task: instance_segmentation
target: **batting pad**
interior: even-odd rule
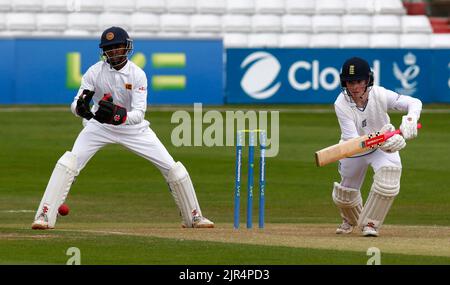
[[[369,223],[372,223],[375,228],[381,227],[394,200],[394,198],[399,194],[400,187],[401,167],[381,167],[375,174],[373,183],[368,198],[358,221],[358,226],[363,227]]]
[[[76,175],[78,175],[77,166],[77,156],[71,152],[66,151],[64,155],[59,159],[53,171],[35,217],[35,221],[43,213],[47,214],[49,228],[54,228],[56,221],[59,207],[65,200]]]
[[[362,209],[362,198],[359,190],[357,189],[342,186],[338,183],[334,182],[332,195],[335,205],[339,208],[342,218],[352,225],[356,225],[360,214]]]
[[[193,227],[193,218],[196,216],[202,216],[201,212],[192,182],[188,173],[186,169],[181,162],[176,162],[175,164],[169,172],[167,181],[169,185],[172,195],[181,213],[184,222],[187,227]]]

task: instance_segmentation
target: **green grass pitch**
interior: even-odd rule
[[[315,166],[314,151],[338,142],[339,130],[337,120],[330,106],[223,106],[218,109],[225,116],[225,110],[280,110],[280,147],[278,156],[266,159],[266,229],[257,229],[257,188],[255,187],[254,230],[246,230],[245,225],[246,182],[244,166],[241,205],[241,230],[232,230],[235,147],[174,147],[171,143],[171,133],[176,125],[171,123],[171,117],[175,109],[149,108],[146,116],[155,132],[175,159],[183,162],[190,173],[204,215],[216,223],[216,229],[182,229],[180,217],[163,177],[152,164],[117,145],[108,146],[98,152],[77,178],[66,201],[71,211],[68,216],[58,218],[57,229],[49,231],[32,231],[30,227],[34,214],[56,162],[66,150],[70,150],[82,126],[80,121],[71,114],[68,107],[0,107],[0,114],[0,218],[0,264],[65,264],[70,257],[66,254],[69,247],[80,248],[82,264],[147,264],[151,265],[184,264],[268,264],[273,265],[296,264],[365,264],[370,257],[366,251],[371,247],[378,247],[381,253],[381,264],[450,264],[450,190],[450,160],[449,153],[450,131],[450,109],[448,105],[426,106],[420,120],[423,126],[417,139],[407,142],[407,146],[401,153],[403,168],[400,194],[396,199],[378,238],[362,238],[357,231],[349,236],[335,236],[334,231],[340,220],[331,198],[332,183],[339,180],[336,163],[320,168]],[[362,189],[363,199],[367,197],[373,172],[369,171]],[[391,120],[397,128],[401,120],[401,113],[391,113]]]

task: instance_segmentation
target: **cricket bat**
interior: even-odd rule
[[[328,164],[353,155],[364,152],[368,150],[378,148],[384,142],[388,139],[396,134],[401,134],[401,130],[396,130],[391,132],[387,132],[383,134],[375,133],[370,134],[351,139],[328,147],[320,150],[315,153],[316,163],[317,166],[323,166]],[[422,126],[418,122],[417,127],[419,130]]]

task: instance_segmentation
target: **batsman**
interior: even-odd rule
[[[55,227],[59,206],[63,204],[75,179],[97,151],[109,144],[118,144],[149,161],[159,169],[168,185],[170,191],[181,214],[183,227],[204,228],[214,228],[214,223],[203,217],[190,176],[182,163],[175,161],[150,127],[150,123],[144,118],[147,106],[147,80],[145,72],[127,58],[133,51],[133,42],[126,31],[119,27],[112,27],[107,29],[102,33],[99,46],[101,54],[104,60],[92,65],[83,76],[80,88],[71,105],[71,110],[75,116],[82,118],[84,127],[78,136],[71,151],[67,151],[57,162],[35,216],[31,229],[51,229]],[[91,108],[90,101],[94,102]]]
[[[403,117],[399,128],[402,135],[396,134],[383,143],[380,147],[346,158],[341,159],[338,164],[338,170],[341,177],[340,183],[334,182],[332,194],[333,201],[339,210],[343,220],[336,230],[336,234],[350,234],[356,227],[361,230],[363,236],[377,236],[395,198],[399,194],[402,165],[399,153],[406,145],[405,139],[411,139],[417,136],[417,123],[421,113],[422,105],[421,101],[415,98],[397,93],[379,86],[374,86],[373,74],[367,61],[361,58],[353,57],[344,62],[340,76],[341,86],[342,91],[335,101],[334,106],[341,131],[341,142],[364,135],[378,132],[382,133],[395,130],[394,126],[390,123],[389,110],[398,110],[407,113]],[[369,165],[374,169],[373,182],[368,197],[364,205],[360,191]]]

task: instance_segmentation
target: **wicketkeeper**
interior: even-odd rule
[[[175,162],[164,146],[149,126],[149,122],[145,118],[147,103],[147,80],[145,72],[127,58],[133,51],[133,43],[125,30],[119,27],[112,27],[107,29],[102,33],[99,47],[104,60],[97,63],[90,67],[82,78],[81,86],[71,106],[72,112],[78,117],[83,118],[84,129],[79,134],[71,151],[67,151],[58,161],[51,176],[32,225],[32,229],[50,229],[55,227],[59,207],[66,199],[74,179],[86,165],[96,152],[106,145],[111,144],[119,144],[149,161],[159,169],[167,182],[173,197],[182,217],[182,223],[183,227],[206,228],[214,228],[214,223],[203,217],[192,182],[186,169],[181,162]],[[93,106],[89,106],[92,100]]]
[[[335,110],[341,130],[341,142],[354,138],[379,131],[381,133],[395,129],[390,120],[387,110],[400,110],[408,113],[402,117],[400,128],[402,135],[395,135],[390,138],[380,147],[339,161],[338,170],[341,176],[340,183],[334,182],[332,197],[335,204],[339,209],[343,222],[336,230],[337,234],[350,234],[356,226],[360,227],[364,236],[378,236],[381,227],[395,198],[399,194],[402,166],[399,151],[406,146],[405,139],[411,139],[417,136],[417,123],[421,113],[422,105],[421,101],[412,97],[398,94],[379,86],[374,86],[373,74],[367,61],[357,57],[349,58],[343,65],[340,77],[342,91],[337,98],[334,104]],[[360,192],[369,164],[374,170],[373,184],[364,207]]]

